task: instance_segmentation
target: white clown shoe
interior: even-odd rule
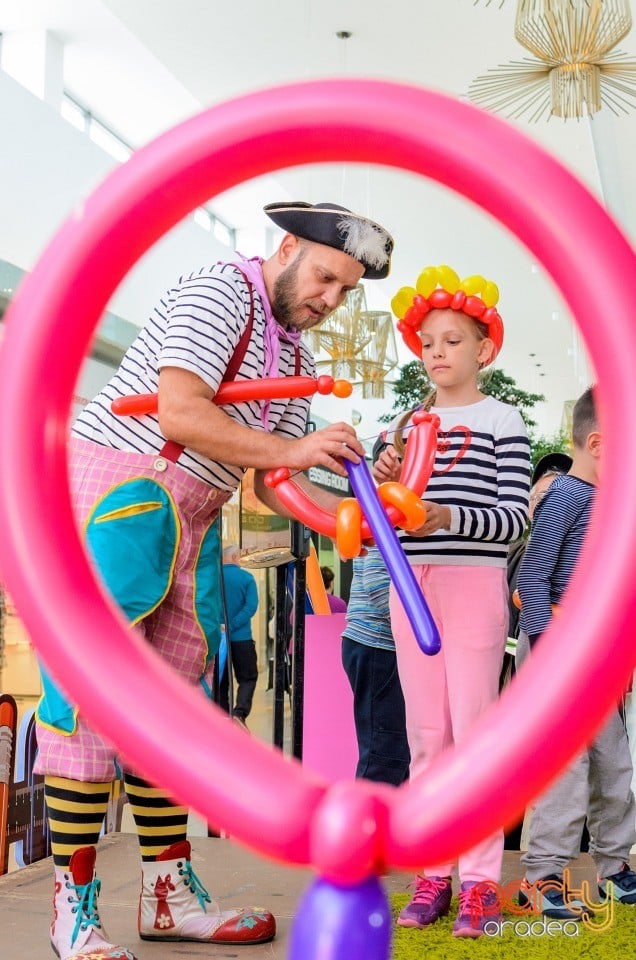
[[[95,876],[96,849],[93,845],[76,850],[67,869],[55,866],[54,917],[51,929],[51,945],[60,960],[137,960],[127,948],[117,946],[109,941],[98,914],[97,901],[100,890],[100,882]]]
[[[265,942],[274,938],[276,931],[275,917],[268,911],[257,907],[239,908],[222,911],[217,903],[212,900],[192,869],[190,860],[191,850],[189,841],[181,841],[172,845],[156,861],[142,863],[142,889],[139,908],[139,935],[144,940],[192,941],[234,944],[251,944]]]

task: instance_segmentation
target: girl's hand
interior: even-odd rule
[[[380,455],[373,468],[372,474],[376,482],[380,483],[390,481],[399,481],[402,469],[402,465],[394,446],[388,446]]]
[[[450,527],[451,519],[450,508],[431,501],[423,501],[427,511],[427,519],[425,524],[420,528],[414,531],[409,531],[409,535],[425,537],[430,535],[440,529],[448,530]]]

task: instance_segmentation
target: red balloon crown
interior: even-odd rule
[[[401,287],[391,301],[391,308],[398,319],[397,328],[406,344],[418,358],[422,359],[422,345],[418,333],[425,316],[433,309],[451,309],[463,312],[467,316],[486,325],[489,339],[493,340],[494,352],[489,362],[493,361],[502,348],[504,331],[502,319],[495,307],[499,297],[497,285],[479,275],[472,275],[461,280],[456,272],[446,265],[427,267],[418,276],[415,287]]]

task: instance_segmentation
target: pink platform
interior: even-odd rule
[[[358,755],[353,714],[353,695],[341,661],[341,638],[345,625],[345,613],[328,615],[307,615],[306,620],[304,722],[303,733],[303,763],[330,781],[354,778]]]

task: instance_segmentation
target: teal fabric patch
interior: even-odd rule
[[[53,682],[41,663],[39,665],[41,677],[43,694],[36,710],[36,719],[49,726],[68,734],[72,734],[75,730],[75,716],[73,707]]]
[[[146,478],[126,480],[108,492],[93,509],[86,530],[86,541],[109,592],[131,622],[136,623],[157,607],[168,591],[172,579],[173,567],[178,547],[180,529],[175,507],[168,492],[154,480]]]
[[[194,576],[195,595],[194,599],[196,616],[204,634],[208,648],[207,664],[215,656],[219,649],[221,638],[220,625],[223,619],[220,587],[221,565],[221,548],[218,517],[208,529],[203,539]]]

